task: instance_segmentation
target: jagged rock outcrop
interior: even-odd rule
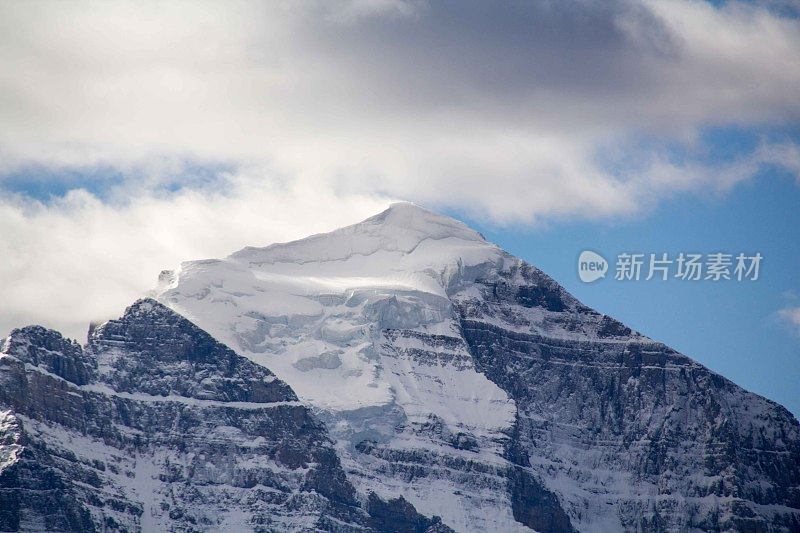
[[[386,512],[369,515],[376,497],[359,496],[347,479],[324,427],[297,399],[293,391],[265,368],[239,356],[187,320],[153,300],[138,301],[120,318],[93,329],[86,350],[56,332],[33,326],[11,332],[0,355],[0,531],[320,531],[363,531],[382,521]],[[410,506],[402,517],[411,525],[447,531],[438,519],[422,517]]]
[[[612,529],[666,531],[794,531],[800,529],[800,426],[785,408],[745,390],[664,345],[634,333],[622,325],[583,306],[540,271],[521,262],[514,267],[477,282],[478,290],[467,296],[455,295],[462,331],[478,368],[516,400],[517,418],[508,458],[543,480],[546,486],[559,486],[562,503],[576,521],[601,530]],[[531,292],[540,295],[532,306],[527,297]]]

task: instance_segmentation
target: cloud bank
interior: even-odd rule
[[[766,135],[750,150],[733,156],[718,156],[704,137],[709,130],[734,128],[757,133],[800,123],[800,25],[789,4],[728,2],[720,6],[689,0],[507,2],[366,0],[300,2],[115,2],[93,3],[6,2],[0,5],[0,156],[0,281],[6,289],[0,331],[33,319],[70,330],[122,305],[151,285],[157,272],[183,259],[223,255],[243,245],[289,239],[364,218],[395,197],[459,209],[502,223],[578,217],[603,218],[634,215],[671,195],[728,189],[770,164],[798,175],[800,157],[793,141]],[[24,192],[50,188],[58,180],[59,197],[30,199]],[[190,168],[212,169],[200,180]],[[67,309],[74,322],[56,323]]]
[[[76,190],[49,204],[23,199],[0,202],[0,226],[5,231],[0,241],[0,279],[3,285],[0,309],[0,338],[14,327],[34,323],[56,328],[75,338],[84,339],[89,323],[119,316],[124,308],[156,285],[158,273],[163,269],[176,267],[181,260],[224,256],[247,245],[261,245],[304,237],[363,219],[384,208],[387,201],[355,195],[338,195],[336,209],[331,209],[332,191],[295,186],[279,188],[232,175],[225,179],[225,192],[191,189],[168,195],[147,194],[123,205],[106,203],[84,191]]]

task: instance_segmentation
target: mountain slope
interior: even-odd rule
[[[800,433],[797,422],[784,408],[738,387],[687,358],[580,304],[542,272],[507,254],[459,222],[407,204],[399,204],[359,224],[292,243],[245,249],[225,259],[184,263],[178,271],[165,274],[157,297],[245,357],[271,369],[327,422],[348,477],[361,492],[408,499],[423,514],[441,516],[446,524],[460,531],[498,530],[583,531],[636,530],[792,530],[800,527]]]
[[[510,460],[541,477],[547,486],[558,487],[563,505],[588,530],[681,530],[792,531],[800,528],[800,429],[797,421],[785,408],[743,389],[666,346],[635,334],[609,317],[602,317],[578,303],[539,271],[523,264],[480,281],[470,289],[454,295],[464,336],[478,368],[513,397],[518,407],[513,438],[506,455]]]
[[[439,521],[421,516],[403,499],[382,500],[373,495],[358,495],[346,478],[324,426],[301,404],[291,389],[268,370],[236,354],[185,319],[154,300],[142,300],[129,307],[122,319],[110,321],[92,330],[86,350],[56,332],[35,326],[13,331],[0,349],[0,531],[242,531],[380,531],[388,516],[393,517],[397,531],[448,531]]]

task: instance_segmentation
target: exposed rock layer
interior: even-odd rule
[[[362,502],[347,479],[324,427],[298,400],[290,388],[266,369],[238,355],[177,314],[153,300],[142,300],[131,306],[120,320],[113,320],[93,330],[86,350],[56,333],[37,326],[15,330],[5,342],[0,359],[0,451],[0,531],[200,531],[204,530],[309,531],[362,531],[384,522],[388,504],[375,497]],[[397,523],[444,530],[438,519],[422,517],[407,503]]]

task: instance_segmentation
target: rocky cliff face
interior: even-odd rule
[[[164,275],[157,299],[137,303],[121,318],[94,329],[85,350],[40,327],[14,331],[5,342],[0,359],[0,499],[0,529],[255,530],[502,531],[800,531],[800,424],[783,407],[742,389],[682,355],[581,304],[541,271],[511,256],[459,222],[402,203],[360,224],[292,243],[242,250],[225,259],[190,262]]]
[[[288,531],[364,531],[381,525],[394,511],[397,525],[414,531],[445,530],[438,520],[421,516],[405,500],[385,501],[357,493],[346,478],[324,426],[299,402],[290,388],[265,368],[239,356],[182,317],[153,300],[142,300],[131,306],[120,320],[112,320],[92,331],[86,350],[54,332],[36,326],[14,331],[5,342],[0,357],[0,531],[192,531],[223,530]]]
[[[522,263],[477,282],[470,290],[454,294],[463,334],[478,368],[510,395],[518,405],[512,438],[505,457],[558,492],[562,506],[581,530],[716,531],[795,531],[800,529],[800,429],[797,421],[785,408],[745,390],[664,345],[635,334],[622,325],[581,305],[539,270]],[[511,484],[512,500],[524,502],[523,494]]]

